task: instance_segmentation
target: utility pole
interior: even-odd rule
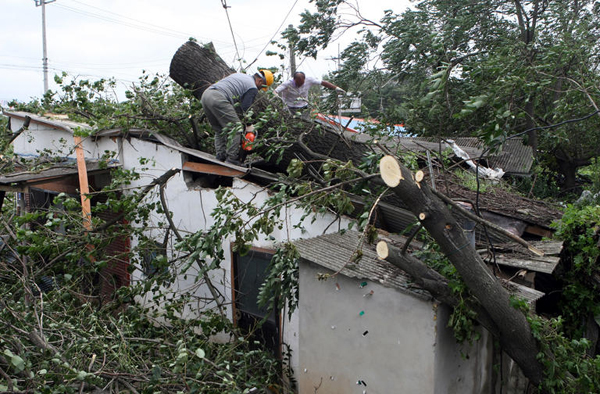
[[[34,0],[36,5],[42,7],[42,28],[43,50],[43,66],[44,88],[44,95],[48,91],[49,87],[48,82],[48,62],[47,51],[46,28],[46,21],[45,4],[53,2],[57,0]]]
[[[293,78],[296,72],[295,50],[295,48],[294,41],[293,43],[290,39],[289,43],[290,51],[290,67],[291,77]],[[290,24],[288,28],[291,30],[294,26]]]

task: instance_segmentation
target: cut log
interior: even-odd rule
[[[186,89],[190,89],[196,98],[200,99],[205,89],[215,82],[235,72],[216,52],[212,42],[202,46],[193,41],[186,41],[176,52],[171,60],[170,69],[170,76],[173,80]]]
[[[380,168],[381,176],[387,186],[393,188],[399,185],[400,182],[403,178],[400,167],[397,161],[394,157],[390,156],[384,156],[380,162]]]

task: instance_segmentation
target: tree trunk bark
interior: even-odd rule
[[[309,161],[319,155],[323,155],[344,162],[351,161],[356,164],[360,162],[364,154],[369,148],[364,144],[351,141],[332,126],[328,125],[319,126],[315,123],[293,118],[281,100],[269,100],[269,95],[260,92],[252,107],[253,111],[258,114],[263,113],[269,106],[278,108],[279,117],[258,131],[258,137],[265,145],[257,144],[254,152],[265,158],[268,163],[279,172],[284,172],[292,159],[309,156]],[[232,68],[228,66],[216,52],[212,43],[201,46],[192,41],[188,41],[180,47],[174,55],[170,65],[170,77],[181,86],[192,91],[195,97],[199,99],[206,88],[220,79],[235,72]],[[287,147],[281,156],[274,157],[268,153],[273,149],[269,141],[277,143],[282,116],[287,118],[288,132],[284,137],[288,140],[283,142]]]
[[[396,186],[392,186],[397,182],[386,180],[387,176],[382,176],[391,186],[394,193],[408,206],[431,236],[436,240],[442,251],[456,268],[465,283],[498,328],[500,341],[505,351],[520,367],[533,384],[537,385],[543,380],[543,365],[535,358],[539,352],[538,345],[532,334],[528,321],[523,313],[511,306],[509,294],[492,274],[466,237],[461,228],[444,203],[434,195],[426,183],[415,182],[410,171],[392,158],[397,163],[400,175]],[[386,167],[390,165],[390,158],[386,157]]]
[[[212,84],[226,76],[235,72],[216,52],[212,43],[201,46],[193,41],[187,41],[177,50],[172,59],[170,66],[170,77],[183,87],[191,90],[195,97],[200,99],[204,90]]]

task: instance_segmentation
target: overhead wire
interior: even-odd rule
[[[150,23],[97,7],[80,2],[76,0],[69,0],[72,2],[98,11],[101,13],[68,6],[58,3],[53,4],[53,7],[61,8],[81,15],[136,29],[170,37],[187,39],[191,37],[206,39],[206,37],[199,37],[190,33],[172,29]],[[217,41],[213,40],[211,41],[227,44],[225,41]]]
[[[170,31],[167,29],[158,28],[153,25],[149,25],[145,26],[139,23],[135,24],[130,22],[120,20],[109,16],[105,16],[87,11],[71,7],[61,4],[57,4],[53,7],[64,9],[78,14],[88,16],[105,21],[153,33],[173,37],[175,38],[190,37],[184,33]]]
[[[282,22],[276,30],[276,31],[265,45],[258,54],[254,60],[250,63],[248,65],[245,69],[249,68],[252,65],[257,61],[259,57],[271,43],[275,37],[280,31],[281,28],[295,7],[298,1],[299,0],[295,0],[294,4],[292,6],[284,18]]]
[[[237,59],[240,63],[240,69],[242,69],[242,63],[238,48],[237,43],[229,15],[228,10],[231,6],[227,6],[226,0],[221,0],[221,3],[225,11],[233,41],[235,48],[236,55]]]
[[[133,18],[126,16],[110,11],[74,0],[69,0],[78,4],[89,7],[108,14],[114,15],[119,18],[130,20],[142,26],[146,25],[147,26],[152,27],[157,29],[157,31],[171,32],[179,36],[187,36],[187,37],[191,36],[187,33],[183,32],[157,25],[146,22]]]

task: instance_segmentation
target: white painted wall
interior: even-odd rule
[[[436,330],[436,309],[431,302],[421,300],[375,282],[368,281],[365,287],[359,287],[365,281],[339,275],[326,281],[320,281],[316,279],[318,273],[330,272],[315,264],[303,262],[300,270],[299,347],[300,369],[298,374],[300,394],[324,393],[331,394],[372,393],[392,394],[399,393],[434,393]],[[365,296],[372,290],[374,294]]]
[[[173,214],[173,221],[184,235],[208,228],[214,224],[211,214],[218,204],[214,189],[200,188],[189,188],[185,182],[183,174],[179,173],[168,182],[165,191],[169,209]],[[86,146],[92,156],[99,157],[106,150],[119,150],[123,168],[141,171],[142,167],[139,163],[139,158],[144,157],[156,165],[143,170],[144,175],[140,180],[133,183],[131,187],[142,187],[171,168],[181,168],[182,160],[181,153],[164,146],[132,138],[129,142],[104,138],[92,146]],[[303,213],[297,208],[290,207],[282,209],[280,217],[283,222],[282,230],[276,227],[271,235],[274,239],[261,238],[254,243],[254,247],[274,249],[279,242],[321,235],[327,232],[334,232],[342,228],[347,228],[349,221],[345,219],[340,221],[332,215],[318,216],[314,222],[309,219],[304,224],[303,229],[294,228]],[[211,272],[211,280],[221,293],[227,297],[226,304],[230,303],[232,294],[231,277],[232,257],[227,240],[223,240],[226,259],[221,263],[220,268]],[[264,188],[240,179],[234,179],[231,189],[241,201],[252,201],[259,207],[270,195]],[[298,315],[296,311],[289,320],[286,313],[282,313],[283,325],[283,341],[292,347],[291,368],[298,369]],[[205,286],[195,289],[195,270],[185,277],[181,274],[170,290],[175,298],[177,293],[194,289],[195,294],[200,297],[207,297],[211,294]],[[147,228],[148,235],[162,239],[162,229],[156,224],[160,221],[164,222],[164,218],[157,217],[152,225]],[[207,306],[203,304],[189,305],[189,313]],[[135,271],[132,275],[132,280],[139,280],[143,278],[141,271]],[[151,304],[151,294],[141,302]],[[228,305],[226,311],[231,319],[233,313]],[[216,339],[227,340],[229,337]],[[135,239],[131,246],[135,246]]]
[[[26,157],[35,156],[39,156],[44,149],[53,151],[55,156],[75,158],[73,134],[67,131],[59,129],[53,129],[40,123],[31,122],[29,128],[21,133],[13,142],[14,152]],[[13,132],[22,127],[23,122],[16,118],[11,118],[11,125]]]

